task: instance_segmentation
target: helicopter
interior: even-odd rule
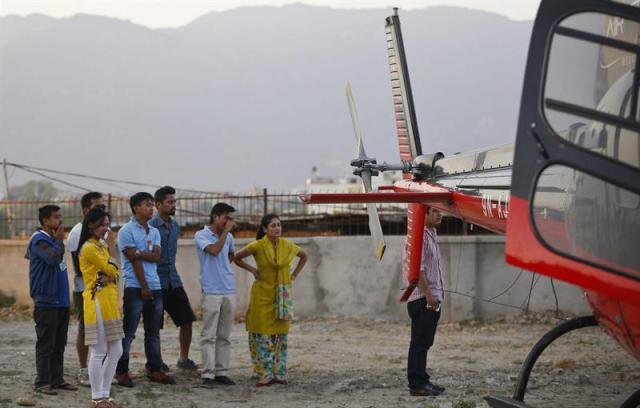
[[[542,0],[533,27],[526,68],[515,144],[483,149],[447,157],[441,152],[423,153],[417,122],[407,62],[397,8],[385,21],[389,68],[400,163],[380,163],[366,154],[351,87],[347,84],[346,95],[356,139],[358,156],[350,162],[363,183],[364,193],[308,194],[300,198],[307,203],[366,203],[375,257],[382,259],[386,247],[376,207],[376,203],[407,203],[407,263],[409,284],[399,299],[405,302],[416,286],[419,277],[426,209],[430,206],[467,222],[506,236],[505,257],[509,264],[582,287],[593,314],[564,321],[549,331],[533,346],[522,365],[512,396],[488,396],[484,398],[491,407],[527,407],[524,398],[532,369],[543,351],[562,335],[586,327],[598,326],[636,359],[640,360],[640,162],[640,16],[638,0]],[[402,171],[403,179],[372,191],[372,177],[389,170]],[[640,403],[640,389],[627,398],[622,407],[637,407]]]

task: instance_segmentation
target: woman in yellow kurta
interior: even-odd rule
[[[307,259],[307,254],[291,241],[281,238],[282,230],[281,222],[277,214],[268,214],[262,218],[255,240],[236,254],[234,258],[236,264],[252,273],[255,279],[251,289],[250,300],[246,318],[246,327],[249,334],[249,347],[256,375],[261,379],[255,385],[259,387],[271,385],[275,383],[287,384],[286,362],[287,358],[287,339],[292,312],[291,285],[301,271]],[[249,255],[253,255],[257,267],[252,266],[243,261]],[[290,271],[292,262],[297,255],[299,260],[293,272]]]
[[[117,281],[119,276],[114,234],[109,231],[109,214],[101,208],[94,208],[88,212],[83,222],[79,245],[79,263],[86,289],[83,293],[85,333],[85,342],[90,348],[90,357],[88,368],[92,394],[92,402],[94,407],[112,407],[116,406],[110,398],[110,387],[122,349],[123,328],[118,299]]]

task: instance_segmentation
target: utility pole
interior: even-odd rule
[[[8,179],[7,164],[6,157],[3,160],[3,169],[5,185],[6,197],[6,206],[8,222],[9,229],[9,233],[11,238],[15,236],[15,225],[14,227],[10,201],[10,189]]]

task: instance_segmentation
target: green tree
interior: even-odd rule
[[[44,201],[56,198],[59,192],[59,191],[50,180],[31,180],[22,185],[12,187],[9,192],[9,199],[14,200],[33,200]]]

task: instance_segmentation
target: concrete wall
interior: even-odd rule
[[[368,236],[353,237],[319,237],[294,239],[309,255],[309,262],[294,286],[294,302],[296,314],[301,317],[330,315],[363,316],[386,319],[405,319],[406,306],[397,302],[402,285],[399,261],[403,236],[386,236],[387,248],[383,262],[377,262],[371,254],[371,242]],[[459,293],[446,293],[443,316],[447,320],[456,321],[477,317],[490,318],[507,314],[520,313],[519,309],[487,302],[480,299],[516,306],[526,306],[532,281],[534,286],[529,304],[531,310],[541,311],[555,308],[555,301],[549,278],[507,266],[504,261],[504,236],[461,236],[457,237],[440,237],[445,289]],[[28,261],[23,258],[27,241],[0,240],[0,289],[15,296],[20,303],[30,303],[28,287]],[[179,240],[177,266],[194,308],[199,308],[200,297],[198,260],[192,240]],[[555,281],[555,287],[561,310],[579,314],[590,312],[579,288]],[[249,289],[254,278],[248,273],[236,267],[238,294],[238,311],[246,311]],[[248,239],[236,239],[237,250],[248,243]]]

